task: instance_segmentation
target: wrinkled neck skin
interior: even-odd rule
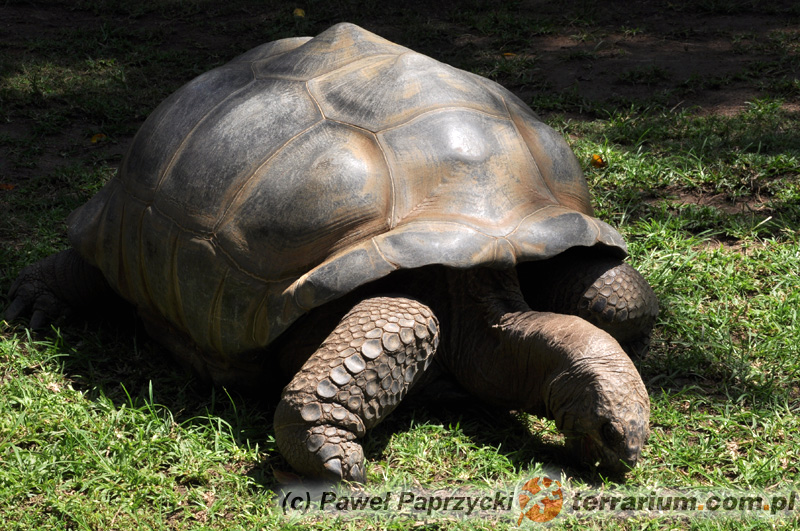
[[[619,345],[611,336],[578,317],[530,310],[521,293],[515,271],[478,269],[450,272],[448,282],[452,303],[451,320],[446,348],[439,359],[467,390],[487,402],[552,419],[568,439],[567,444],[580,455],[582,461],[623,472],[637,461],[647,436],[649,417],[649,398],[637,370]]]

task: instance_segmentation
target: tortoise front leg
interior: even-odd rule
[[[278,447],[291,466],[304,475],[336,480],[366,481],[363,449],[357,440],[389,414],[399,403],[429,365],[439,342],[438,322],[429,308],[417,301],[404,298],[377,297],[362,301],[350,311],[284,389],[274,417],[275,436]]]
[[[587,249],[574,249],[550,260],[521,265],[519,276],[525,298],[531,307],[538,310],[579,316],[612,335],[620,344],[628,355],[634,359],[644,357],[649,349],[651,334],[658,311],[658,300],[652,289],[640,273],[630,265],[617,258],[600,255]]]
[[[30,327],[34,329],[42,329],[57,319],[74,311],[98,310],[104,301],[112,299],[115,295],[100,270],[86,262],[73,248],[49,256],[23,269],[8,293],[11,303],[5,312],[5,318],[10,321],[22,316],[31,316]]]

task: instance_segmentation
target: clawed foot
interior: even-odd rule
[[[5,312],[5,319],[10,321],[30,315],[29,327],[35,330],[45,329],[60,318],[69,316],[76,310],[97,309],[103,307],[115,296],[111,288],[99,270],[83,260],[75,250],[69,249],[47,257],[24,268],[10,289],[9,296],[11,303]]]
[[[307,406],[298,411],[282,400],[275,415],[276,437],[280,441],[289,441],[293,444],[281,444],[283,454],[297,471],[307,476],[338,482],[344,480],[362,483],[366,481],[363,449],[355,439],[363,435],[365,431],[361,421],[353,422],[352,414],[348,415],[340,408],[336,412],[337,417],[350,417],[353,430],[327,424],[311,425],[323,411],[323,406],[316,404]],[[333,408],[329,406],[327,416],[333,417]]]
[[[68,305],[58,297],[51,286],[56,279],[54,272],[56,264],[59,260],[59,255],[52,255],[40,261],[24,268],[10,289],[9,296],[11,303],[5,312],[5,319],[10,322],[21,317],[30,316],[29,327],[35,330],[43,330],[60,317],[66,315],[69,311]]]

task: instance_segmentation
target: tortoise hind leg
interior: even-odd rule
[[[291,466],[304,475],[335,480],[366,481],[363,451],[357,440],[389,414],[399,403],[429,365],[438,344],[438,323],[429,308],[415,300],[395,297],[376,297],[360,302],[350,311],[284,389],[274,417],[275,436],[278,447]]]
[[[533,309],[579,316],[609,333],[617,340],[629,356],[635,359],[644,357],[649,349],[651,334],[658,311],[657,297],[647,282],[637,270],[625,262],[615,257],[599,254],[590,249],[576,248],[547,261],[522,264],[519,270],[520,281],[526,301]]]
[[[5,312],[5,318],[10,321],[22,316],[31,315],[30,327],[34,329],[42,329],[59,318],[75,311],[97,310],[104,301],[114,298],[115,294],[99,270],[87,262],[72,248],[45,258],[23,269],[8,293],[11,303]]]

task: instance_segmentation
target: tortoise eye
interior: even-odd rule
[[[613,424],[609,422],[603,425],[601,429],[601,434],[603,439],[607,444],[611,445],[615,445],[620,443],[624,439],[624,434]]]

